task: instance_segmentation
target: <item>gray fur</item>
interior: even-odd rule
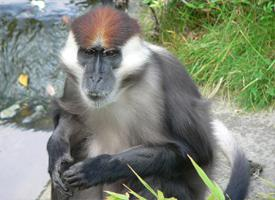
[[[181,179],[169,180],[162,177],[154,178],[150,176],[144,178],[155,188],[162,187],[163,183],[167,184],[165,188],[169,195],[175,194],[180,199],[204,199],[205,187],[192,168],[188,168],[187,153],[191,153],[198,162],[202,165],[204,170],[210,173],[212,168],[213,150],[216,146],[211,126],[211,118],[208,111],[208,103],[202,99],[194,83],[175,58],[163,49],[144,42],[138,38],[134,38],[125,46],[130,55],[125,55],[127,51],[121,50],[124,54],[121,66],[115,73],[116,77],[116,83],[114,90],[105,102],[93,102],[87,98],[79,86],[81,82],[81,72],[76,74],[76,77],[72,76],[79,69],[71,63],[76,61],[66,61],[64,54],[63,59],[65,70],[68,74],[63,97],[57,100],[58,106],[63,110],[60,115],[57,129],[63,126],[71,133],[67,135],[70,139],[70,151],[63,154],[70,153],[75,162],[97,157],[106,154],[111,155],[114,160],[121,162],[127,162],[136,164],[140,166],[144,163],[145,167],[151,168],[149,160],[157,161],[164,151],[168,159],[175,160],[174,156],[180,154],[184,162],[183,168],[179,172]],[[121,187],[121,180],[110,183],[91,187],[85,190],[75,190],[73,196],[68,199],[87,200],[100,200],[104,198],[104,189],[119,192],[125,192]],[[49,149],[58,144],[53,136]],[[138,190],[138,183],[128,181]],[[150,199],[150,195],[145,192],[144,196]],[[170,152],[170,145],[175,151]],[[147,173],[151,175],[151,171],[147,169]],[[69,124],[65,119],[70,119]],[[64,52],[74,52],[70,51],[64,50]],[[162,172],[163,167],[158,170]],[[72,116],[67,118],[63,116]],[[68,137],[65,141],[69,141]],[[144,191],[140,189],[142,194]]]

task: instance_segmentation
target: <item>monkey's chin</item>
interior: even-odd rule
[[[106,97],[107,96],[97,96],[87,95],[90,100],[95,102],[100,101],[102,101],[103,99],[103,102]]]
[[[104,96],[96,96],[96,97],[94,96],[90,97],[92,96],[87,96],[90,102],[92,107],[96,109],[99,109],[107,106],[112,103],[110,96],[111,95],[106,95]]]

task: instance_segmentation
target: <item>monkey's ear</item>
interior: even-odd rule
[[[71,18],[68,16],[64,15],[63,17],[62,15],[62,21],[65,25],[70,26],[71,26],[72,22]]]

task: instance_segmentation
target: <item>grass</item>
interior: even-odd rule
[[[157,11],[160,25],[160,31],[157,37],[152,38],[147,34],[148,38],[163,45],[171,51],[186,65],[187,69],[195,81],[207,91],[218,89],[220,95],[224,96],[236,102],[242,107],[248,110],[259,110],[269,107],[274,108],[275,102],[275,27],[274,23],[275,19],[275,6],[274,1],[270,0],[265,1],[247,0],[206,0],[190,1],[186,2],[178,0],[172,0],[168,5],[162,6],[154,6]]]
[[[209,189],[210,193],[206,200],[225,200],[225,196],[220,186],[215,183],[215,182],[211,180],[198,164],[189,156],[188,156],[193,166],[197,172],[201,179],[207,187]],[[130,194],[134,196],[136,199],[141,200],[148,200],[134,191],[130,188],[128,186],[124,185],[124,187],[129,191],[124,194],[120,194],[108,191],[106,191],[107,195],[108,195],[106,199],[107,200],[129,200],[130,196]],[[178,200],[174,197],[166,198],[164,193],[159,190],[156,191],[145,181],[129,166],[130,169],[146,189],[153,195],[156,200]],[[258,198],[264,200],[275,200],[275,192],[271,192],[273,193],[262,193],[258,194]],[[271,188],[275,189],[275,184],[270,181],[267,180],[260,177],[259,177],[264,184],[265,184],[267,188]]]
[[[274,192],[266,193],[262,193],[258,194],[259,198],[265,200],[275,200],[275,189],[275,184],[268,180],[264,179],[260,177],[257,177],[261,179],[261,180],[267,188],[272,188],[274,191]]]
[[[105,192],[108,194],[106,200],[129,200],[130,196],[130,194],[136,198],[136,199],[141,200],[148,200],[137,193],[127,186],[126,185],[122,185],[129,191],[124,194],[120,194],[108,191]],[[130,169],[135,175],[145,188],[158,200],[177,200],[177,199],[172,197],[170,198],[165,198],[163,192],[162,192],[158,190],[156,191],[145,181],[130,167],[132,166],[129,166]]]
[[[225,200],[225,197],[222,190],[216,183],[209,179],[207,175],[205,173],[195,161],[189,156],[188,156],[191,162],[198,174],[201,178],[210,191],[210,195],[207,198],[207,200]],[[147,199],[143,197],[128,187],[128,186],[124,185],[128,191],[126,194],[120,194],[108,191],[105,192],[108,194],[106,200],[129,200],[130,194],[134,196],[136,199],[141,200],[147,200]],[[178,200],[174,197],[166,198],[164,195],[160,190],[155,191],[149,184],[145,181],[129,166],[130,169],[146,189],[154,196],[156,200]]]

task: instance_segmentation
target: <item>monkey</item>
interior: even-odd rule
[[[192,165],[188,156],[192,157],[195,161],[209,176],[213,170],[217,149],[221,148],[223,152],[227,155],[232,167],[231,177],[225,191],[226,199],[237,200],[245,199],[249,184],[249,168],[247,160],[242,150],[236,144],[229,131],[220,121],[213,118],[210,112],[210,103],[203,98],[194,82],[180,62],[173,55],[163,48],[145,41],[142,37],[141,29],[137,21],[123,12],[107,6],[99,6],[90,10],[78,17],[72,22],[67,41],[61,52],[61,67],[66,75],[63,96],[54,100],[54,129],[47,145],[49,157],[49,172],[52,183],[52,200],[58,200],[62,199],[101,200],[105,198],[105,191],[125,193],[126,189],[121,184],[125,184],[139,194],[149,200],[155,198],[142,185],[127,166],[131,166],[153,189],[161,190],[167,197],[174,197],[180,200],[199,200],[204,199],[206,190],[205,186]]]

